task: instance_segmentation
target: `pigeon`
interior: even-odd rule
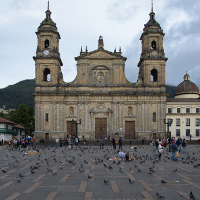
[[[55,175],[58,173],[53,171],[52,170],[52,174]]]
[[[173,172],[177,172],[177,167],[174,171],[173,169]]]
[[[59,166],[59,169],[63,169],[62,166]]]
[[[124,170],[120,168],[119,170],[122,174],[124,171]]]
[[[130,178],[129,177],[129,181],[131,184],[135,182]]]
[[[35,173],[36,172],[31,169],[31,173]]]
[[[163,196],[161,196],[157,191],[156,196],[159,198],[166,198]]]
[[[109,181],[104,179],[104,183],[107,184],[109,183]]]
[[[93,177],[92,175],[91,177],[88,173],[88,179],[94,178]]]
[[[190,195],[189,195],[191,200],[195,200],[195,198],[192,192],[193,191],[190,191]]]
[[[105,165],[104,163],[104,167],[107,167],[106,163]]]
[[[6,171],[4,170],[1,171],[4,173],[6,173]]]
[[[79,170],[79,172],[83,172],[84,171],[81,167]]]
[[[138,172],[141,173],[142,172],[138,167]]]
[[[113,167],[111,165],[107,168],[109,169],[113,169]]]
[[[167,182],[161,179],[161,183],[163,184],[167,183]]]
[[[49,172],[53,171],[51,169],[47,168],[47,171]]]
[[[19,177],[22,178],[26,177],[24,176],[19,173]]]
[[[16,179],[18,183],[22,183],[21,182],[20,178],[18,178]]]

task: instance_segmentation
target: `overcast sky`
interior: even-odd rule
[[[52,19],[57,24],[58,30],[61,36],[60,45],[60,52],[63,63],[62,70],[65,82],[71,82],[77,75],[75,57],[79,55],[81,46],[85,49],[86,45],[89,52],[97,49],[99,35],[103,36],[105,49],[113,52],[115,48],[122,47],[122,55],[127,57],[125,69],[127,79],[132,82],[136,82],[139,70],[137,66],[140,57],[141,49],[141,41],[139,40],[144,28],[144,24],[148,22],[151,9],[151,0],[50,0],[50,9],[52,13]],[[16,83],[22,80],[35,78],[35,66],[32,58],[36,54],[37,38],[35,34],[39,25],[45,17],[45,12],[47,9],[47,0],[0,0],[0,42],[1,46],[0,51],[0,89]],[[166,66],[166,84],[177,86],[183,80],[186,70],[190,76],[190,80],[197,84],[200,88],[200,11],[200,0],[154,0],[154,6],[155,18],[160,24],[165,34],[164,41],[164,46],[165,54],[168,59]]]

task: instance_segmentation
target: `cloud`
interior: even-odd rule
[[[149,13],[151,8],[150,3],[145,0],[136,1],[130,0],[120,1],[122,0],[79,0],[71,1],[58,0],[54,1],[50,1],[50,9],[52,12],[52,19],[56,23],[62,39],[60,41],[60,53],[64,65],[62,69],[65,82],[71,82],[76,76],[76,64],[74,57],[78,56],[80,51],[80,47],[83,46],[83,50],[87,45],[90,52],[96,49],[99,35],[103,35],[104,41],[104,46],[106,50],[112,51],[116,48],[122,47],[123,56],[127,57],[125,69],[127,79],[136,83],[139,70],[137,66],[140,58],[141,46],[140,36],[143,31],[144,25],[149,19]],[[47,1],[35,0],[0,0],[0,19],[1,36],[0,61],[1,72],[0,77],[0,88],[13,84],[21,80],[35,77],[35,67],[32,58],[35,54],[37,43],[37,38],[35,34],[40,23],[45,17],[45,12],[47,8]],[[200,64],[198,59],[200,50],[200,28],[199,24],[200,18],[200,7],[199,0],[187,1],[189,0],[168,0],[166,1],[154,1],[154,11],[156,14],[156,19],[160,24],[163,30],[166,34],[164,38],[164,47],[165,53],[168,58],[166,65],[166,83],[176,85],[183,81],[183,77],[186,71],[190,74],[191,80],[200,86],[200,82],[198,77]]]

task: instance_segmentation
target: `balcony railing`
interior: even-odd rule
[[[16,130],[3,128],[0,128],[0,133],[4,133],[11,134],[14,136],[16,136],[18,133],[17,134]]]

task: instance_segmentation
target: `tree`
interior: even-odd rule
[[[24,127],[26,135],[27,135],[33,136],[34,128],[34,108],[24,104],[22,104],[15,110],[9,111],[7,115],[7,119],[20,125]]]
[[[0,112],[0,117],[5,118],[6,118],[6,115],[2,112]]]

